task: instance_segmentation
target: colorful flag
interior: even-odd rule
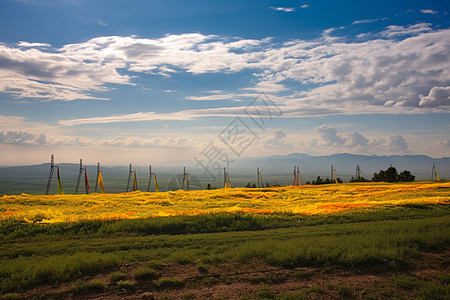
[[[85,168],[85,186],[86,194],[90,194],[90,189],[88,180],[87,171]]]

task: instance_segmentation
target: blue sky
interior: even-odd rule
[[[173,161],[206,159],[205,153],[215,150],[218,157],[248,157],[301,152],[313,155],[324,155],[344,152],[370,155],[423,154],[435,157],[450,156],[450,70],[450,27],[449,5],[443,1],[176,1],[1,0],[0,8],[0,165],[20,165],[46,162],[52,152],[60,162],[77,162],[80,157],[88,164],[124,165],[130,162],[137,164],[169,164]]]

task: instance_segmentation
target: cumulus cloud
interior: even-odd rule
[[[116,70],[117,65],[104,65],[97,63],[90,63],[74,60],[61,53],[54,53],[44,52],[33,48],[24,50],[11,48],[0,44],[0,91],[9,93],[21,98],[31,98],[55,100],[93,99],[97,98],[87,94],[86,91],[101,91],[106,90],[104,84],[108,83],[129,84],[129,76],[125,75],[120,75]]]
[[[449,106],[450,104],[450,86],[446,86],[448,87],[434,87],[432,88],[427,96],[421,95],[420,96],[420,100],[419,105],[425,107],[430,107]]]
[[[335,152],[347,152],[367,154],[369,153],[378,154],[382,153],[391,154],[406,153],[409,147],[404,137],[400,135],[390,136],[386,138],[367,138],[360,133],[355,131],[343,136],[338,133],[337,129],[325,125],[316,128],[316,130],[319,135],[320,139],[311,139],[309,143],[310,148],[319,152],[328,149],[332,146]]]
[[[248,68],[251,62],[256,60],[259,54],[252,48],[268,42],[268,39],[258,40],[221,40],[213,35],[192,34],[168,35],[159,39],[140,39],[133,36],[129,37],[112,36],[95,38],[83,43],[66,45],[53,52],[33,48],[44,44],[22,42],[18,45],[28,49],[13,48],[0,44],[0,91],[12,94],[19,98],[31,98],[51,100],[104,99],[90,94],[107,90],[106,84],[132,84],[130,75],[121,75],[118,70],[125,68],[133,72],[144,72],[169,77],[173,73],[177,72],[174,67],[196,74],[212,72],[235,72]],[[240,51],[239,55],[236,50]]]
[[[348,146],[353,148],[355,147],[366,148],[369,142],[370,141],[359,133],[360,132],[352,131],[354,132],[350,133],[348,141]]]
[[[286,138],[286,134],[285,132],[281,130],[278,130],[274,132],[274,138],[278,140],[280,140],[284,138],[285,136]]]
[[[300,8],[308,8],[309,6],[309,4],[303,4],[305,5],[301,5]]]
[[[450,148],[450,139],[443,139],[441,140],[430,144],[430,146],[431,146],[435,148]]]
[[[133,85],[132,73],[144,73],[168,77],[175,73],[186,72],[194,74],[217,73],[232,73],[250,69],[253,73],[252,86],[243,89],[232,96],[246,97],[245,92],[253,93],[286,94],[272,98],[286,111],[283,117],[289,117],[340,114],[381,113],[420,113],[426,110],[440,112],[448,111],[448,107],[442,99],[443,89],[448,86],[450,76],[448,54],[450,46],[450,30],[433,30],[429,23],[422,23],[409,26],[390,26],[373,39],[363,42],[356,42],[340,37],[322,37],[316,40],[292,40],[279,45],[268,39],[259,40],[221,37],[197,33],[170,35],[154,39],[115,36],[99,37],[77,44],[69,44],[55,50],[22,47],[17,49],[0,44],[0,92],[10,93],[17,98],[31,98],[47,100],[103,99],[100,92],[110,89],[110,84]],[[134,121],[157,119],[188,119],[205,115],[206,110],[160,114],[145,112],[130,115],[90,119],[96,122]],[[222,93],[221,95],[190,95],[187,100],[219,100],[229,98],[231,94]],[[214,113],[232,115],[231,109]],[[80,124],[81,120],[75,121],[66,120],[65,124]]]
[[[408,145],[405,140],[401,135],[395,135],[397,136],[393,136],[389,137],[389,141],[388,146],[391,151],[398,152],[406,152],[408,149]]]
[[[295,8],[291,7],[275,7],[271,6],[270,9],[277,11],[290,12],[295,12]]]
[[[346,141],[346,139],[338,135],[337,134],[337,130],[334,128],[329,127],[326,125],[322,125],[316,129],[319,135],[327,144],[332,145],[343,145]]]
[[[37,134],[21,131],[2,131],[4,132],[0,132],[0,143],[6,144],[29,145],[42,145],[46,144],[46,135],[43,133]]]

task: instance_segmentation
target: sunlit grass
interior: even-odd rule
[[[15,219],[35,223],[77,222],[84,220],[101,220],[138,219],[157,217],[226,213],[249,213],[260,214],[283,213],[308,215],[325,214],[357,209],[362,210],[376,207],[435,204],[445,204],[450,203],[450,182],[420,182],[399,184],[373,183],[334,184],[323,186],[278,187],[257,189],[242,188],[192,191],[174,191],[158,193],[136,192],[116,194],[64,195],[5,195],[0,198],[0,220]]]

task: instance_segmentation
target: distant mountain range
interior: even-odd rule
[[[416,180],[431,180],[432,168],[434,162],[441,178],[450,179],[450,158],[446,157],[437,159],[422,155],[411,155],[371,156],[348,154],[337,154],[326,156],[315,156],[299,153],[294,153],[287,155],[280,155],[261,157],[236,159],[228,165],[233,186],[243,186],[247,183],[255,182],[256,167],[260,167],[266,183],[284,185],[291,184],[293,165],[300,167],[304,181],[311,180],[319,176],[323,178],[329,177],[331,165],[336,169],[337,175],[347,183],[355,173],[356,165],[359,165],[363,176],[368,179],[372,178],[374,172],[387,169],[392,164],[398,171],[409,170],[416,176]],[[50,167],[49,163],[29,166],[0,167],[0,194],[41,193],[45,192]],[[176,174],[181,174],[185,165],[190,175],[196,176],[197,184],[200,188],[205,188],[208,182],[216,186],[221,187],[221,179],[219,170],[216,181],[205,175],[205,172],[192,161],[185,162],[179,162],[180,167],[154,166],[154,170],[157,172],[161,190],[173,189],[173,182]],[[126,190],[129,166],[118,166],[112,167],[102,166],[101,169],[107,192],[121,192]],[[64,189],[72,193],[75,189],[80,164],[66,163],[59,163]],[[132,166],[137,172],[140,184],[142,190],[146,190],[148,179],[148,166]],[[91,189],[95,188],[96,166],[87,165],[87,172],[91,181]],[[56,175],[52,184],[53,194],[56,184]]]
[[[294,165],[298,165],[303,173],[314,173],[318,175],[328,175],[332,164],[337,171],[338,176],[353,176],[356,172],[356,165],[359,165],[365,178],[371,179],[374,172],[387,169],[391,165],[399,171],[408,170],[412,172],[419,180],[431,179],[431,174],[433,163],[435,164],[440,175],[449,177],[450,173],[450,157],[446,157],[437,159],[422,155],[400,155],[380,156],[374,155],[370,156],[362,155],[357,155],[345,153],[326,156],[312,156],[307,154],[298,153],[294,153],[287,155],[279,155],[257,158],[247,158],[238,160],[236,163],[242,169],[259,166],[270,172],[278,172],[282,170],[291,170]]]

